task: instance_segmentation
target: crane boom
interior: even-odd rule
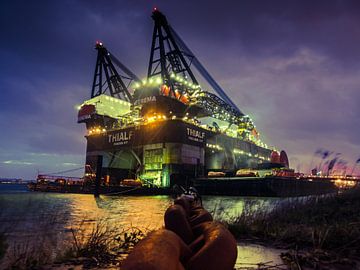
[[[97,42],[95,47],[98,52],[94,75],[93,83],[92,87],[91,98],[98,96],[105,93],[108,89],[111,96],[119,98],[129,102],[133,102],[133,98],[130,93],[128,88],[131,82],[134,81],[140,82],[140,79],[124,65],[114,56],[105,48],[101,42]],[[123,72],[126,76],[120,75],[114,64]],[[124,80],[128,80],[128,84],[125,84]]]
[[[151,15],[154,20],[154,27],[148,72],[148,78],[161,75],[163,82],[169,86],[170,91],[176,91],[182,95],[188,94],[192,95],[195,93],[195,89],[199,89],[200,87],[196,78],[190,67],[193,64],[197,70],[204,79],[210,85],[213,90],[224,102],[229,111],[230,111],[239,117],[244,115],[237,106],[213,78],[181,38],[169,24],[165,15],[158,10],[156,8]],[[176,97],[176,92],[171,95]]]
[[[177,42],[187,55],[191,55],[193,57],[192,59],[192,63],[204,78],[213,88],[220,96],[221,98],[229,104],[237,111],[241,114],[243,114],[237,106],[228,96],[225,92],[213,78],[201,63],[198,59],[192,52],[189,48],[176,32],[170,25],[169,27],[174,37]]]

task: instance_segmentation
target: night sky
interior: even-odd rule
[[[155,6],[166,15],[170,23],[212,75],[243,112],[251,116],[264,141],[268,144],[287,151],[292,167],[304,171],[308,170],[315,151],[322,148],[341,154],[341,158],[348,161],[349,169],[360,154],[360,1],[155,1],[66,1],[27,1],[5,0],[0,3],[0,155],[0,177],[19,177],[32,180],[38,172],[55,172],[73,169],[83,166],[85,154],[85,124],[76,124],[77,116],[76,105],[89,98],[96,57],[94,46],[96,40],[102,40],[107,48],[140,77],[145,78],[149,56],[153,22],[150,15]],[[313,164],[319,163],[321,158],[315,157]]]

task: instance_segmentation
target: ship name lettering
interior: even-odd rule
[[[156,97],[154,96],[147,96],[149,97],[145,97],[135,101],[135,105],[144,104],[150,102],[154,102],[156,101]]]
[[[111,143],[122,141],[126,141],[131,140],[131,138],[133,135],[133,131],[128,131],[130,132],[125,131],[123,132],[119,132],[115,134],[108,135],[108,142]]]
[[[187,135],[190,136],[197,138],[202,139],[205,137],[205,132],[203,132],[189,128],[187,128]]]

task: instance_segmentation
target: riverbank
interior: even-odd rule
[[[263,211],[259,209],[255,211],[249,207],[245,207],[243,212],[237,217],[233,221],[227,222],[229,229],[239,241],[247,241],[261,243],[270,246],[289,250],[281,255],[282,259],[293,269],[357,269],[359,265],[358,259],[360,255],[360,188],[346,191],[340,194],[336,194],[319,197],[292,199],[286,202],[282,202],[275,206],[269,211]]]

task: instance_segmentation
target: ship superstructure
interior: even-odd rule
[[[226,175],[234,175],[238,169],[253,167],[261,163],[270,162],[274,157],[274,151],[261,141],[254,124],[250,117],[244,114],[226,94],[170,25],[163,14],[155,9],[152,15],[154,27],[147,79],[141,80],[106,49],[102,42],[97,42],[96,47],[98,53],[91,94],[91,98],[83,103],[79,108],[78,123],[86,123],[87,131],[87,141],[86,164],[95,169],[98,156],[103,156],[102,174],[109,184],[115,185],[124,179],[139,179],[146,185],[161,187],[168,187],[174,184],[182,184],[186,179],[206,176],[210,173],[220,172]],[[193,67],[210,86],[210,92],[201,87],[192,69]]]

